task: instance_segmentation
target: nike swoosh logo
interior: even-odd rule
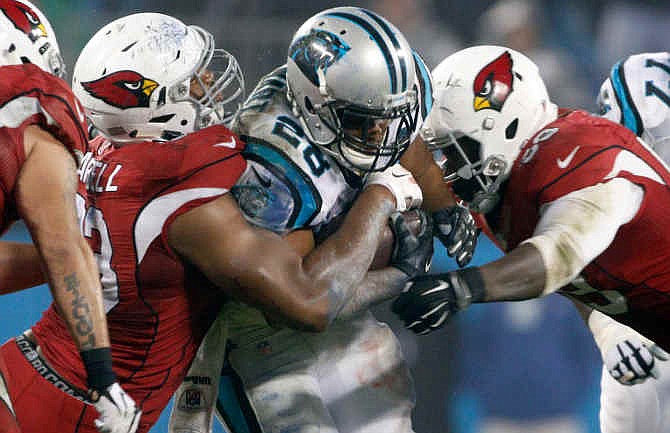
[[[260,183],[264,188],[268,188],[270,187],[272,183],[270,179],[265,178],[261,176],[255,168],[256,167],[251,167],[251,168],[255,175],[258,179]]]
[[[404,173],[398,174],[392,172],[392,176],[398,178],[400,178],[408,176],[408,173]]]
[[[557,158],[556,161],[559,168],[564,169],[569,165],[580,147],[581,146],[577,146],[567,157],[563,159]]]
[[[218,143],[213,145],[213,147],[225,147],[234,149],[236,147],[237,143],[236,138],[232,136],[231,136],[229,141],[223,142]]]

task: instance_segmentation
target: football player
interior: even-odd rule
[[[410,169],[424,191],[424,206],[433,212],[438,236],[462,265],[471,258],[476,233],[474,222],[465,208],[454,206],[454,199],[442,181],[442,175],[422,141],[411,144],[432,105],[432,88],[429,71],[395,26],[374,12],[355,7],[327,9],[308,19],[293,36],[286,63],[263,78],[236,116],[233,129],[248,143],[245,153],[250,165],[233,190],[247,218],[256,225],[290,236],[300,251],[310,251],[313,232],[318,240],[328,235],[330,223],[344,215],[365,182],[400,175]],[[313,335],[287,329],[275,329],[260,312],[240,304],[228,304],[208,337],[176,397],[170,424],[170,432],[210,431],[217,384],[225,346],[226,325],[230,336],[229,362],[241,380],[261,431],[330,432],[412,432],[411,413],[414,404],[411,378],[397,339],[388,326],[375,320],[367,307],[399,294],[400,286],[389,285],[377,293],[370,292],[346,320],[338,321],[323,334]],[[188,404],[190,394],[206,395],[201,405]],[[420,269],[399,267],[409,276],[423,273]],[[208,377],[204,384],[194,382],[194,378]],[[231,419],[225,412],[219,412],[220,418]],[[217,409],[226,407],[222,399]]]
[[[505,244],[508,252],[503,258],[483,266],[416,280],[394,303],[394,310],[404,321],[407,327],[419,333],[425,333],[444,325],[449,316],[473,303],[534,298],[558,291],[596,310],[588,320],[597,339],[607,340],[611,329],[600,320],[605,314],[630,327],[667,351],[670,341],[664,329],[668,310],[667,283],[670,235],[663,223],[670,205],[669,172],[663,161],[629,130],[622,126],[579,110],[559,110],[550,100],[536,66],[522,54],[503,47],[479,46],[463,50],[445,59],[434,72],[440,110],[435,110],[427,134],[445,153],[445,171],[457,194],[483,213]],[[638,379],[634,363],[643,364],[640,350],[622,345],[620,350],[628,350],[630,365],[619,365],[620,375],[631,383]],[[601,349],[608,344],[598,341]]]
[[[74,202],[77,184],[75,150],[85,145],[86,137],[83,111],[66,83],[61,78],[66,74],[53,28],[41,11],[26,0],[0,0],[0,132],[2,136],[0,150],[0,229],[3,233],[19,218],[25,222],[35,246],[4,242],[0,243],[3,267],[0,293],[7,293],[27,288],[47,280],[62,322],[61,337],[72,349],[72,360],[81,378],[80,387],[91,403],[91,412],[102,432],[134,432],[139,418],[134,402],[119,385],[113,370],[110,343],[98,276],[91,250],[80,233]],[[18,340],[9,344],[0,357],[0,432],[19,432],[48,431],[43,425],[35,430],[21,421],[27,416],[33,416],[36,410],[56,416],[61,416],[59,402],[42,398],[31,401],[27,413],[21,399],[21,387],[32,386],[32,373],[24,371],[25,357],[36,353]],[[33,364],[50,387],[60,386],[49,374],[48,366]],[[27,272],[26,263],[38,263],[34,272]],[[44,276],[39,266],[41,260],[44,264]]]
[[[670,364],[667,360],[669,355],[652,342],[606,316],[594,319],[595,311],[588,320],[596,336],[605,336],[597,339],[605,362],[601,383],[601,402],[600,421],[602,433],[631,432],[643,431],[654,433],[670,433],[670,423],[667,418],[670,401]],[[624,59],[613,66],[609,76],[602,84],[598,97],[599,114],[630,129],[659,154],[666,164],[670,161],[670,96],[667,91],[670,80],[670,52],[636,54]],[[656,380],[645,380],[652,377]]]
[[[113,349],[115,369],[121,383],[143,411],[137,431],[148,432],[182,380],[201,340],[220,308],[226,294],[261,307],[274,318],[305,329],[320,330],[336,318],[347,305],[356,285],[374,292],[376,284],[404,284],[408,276],[394,267],[381,270],[372,278],[363,279],[392,211],[419,196],[412,193],[416,187],[410,175],[367,183],[340,230],[304,259],[274,233],[248,225],[229,191],[246,168],[242,141],[222,124],[241,93],[242,76],[234,56],[215,47],[213,36],[204,30],[163,14],[143,13],[121,18],[101,28],[84,47],[75,67],[73,87],[93,125],[102,134],[87,146],[81,142],[80,187],[76,202],[84,235],[91,244],[99,269]],[[84,380],[74,346],[65,338],[65,326],[55,307],[50,308],[27,336],[16,337],[1,348],[3,355],[12,353],[26,378],[16,385],[18,421],[29,431],[52,432],[91,432],[95,427],[89,397],[80,391]],[[60,413],[35,412],[36,401],[58,402]],[[397,255],[398,263],[412,263],[413,252],[408,247]],[[56,386],[35,380],[45,368]],[[408,246],[417,240],[407,233]]]

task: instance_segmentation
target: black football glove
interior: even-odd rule
[[[393,213],[390,218],[391,220],[390,224],[394,235],[394,248],[390,265],[399,269],[407,275],[410,279],[426,273],[430,268],[433,252],[433,235],[432,224],[430,216],[423,211],[417,209],[411,212],[418,213],[420,220],[420,225],[418,233],[416,235],[410,230],[404,214],[399,212]]]
[[[455,258],[459,266],[463,267],[469,263],[472,258],[477,242],[479,231],[475,221],[468,209],[460,205],[442,209],[432,214],[435,234],[446,248],[448,255]]]
[[[443,326],[455,313],[468,307],[472,301],[472,291],[463,275],[462,270],[443,274],[420,276],[408,283],[405,289],[393,303],[392,310],[404,323],[405,327],[418,334],[426,334]]]

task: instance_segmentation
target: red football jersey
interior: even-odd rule
[[[667,331],[670,321],[670,211],[670,173],[658,157],[639,141],[634,134],[622,126],[581,111],[566,112],[557,120],[548,125],[525,144],[513,166],[503,202],[501,228],[509,249],[515,248],[520,242],[531,237],[538,222],[540,207],[574,191],[616,178],[625,178],[642,187],[645,192],[641,207],[632,221],[622,226],[610,246],[584,269],[581,275],[588,284],[581,284],[579,290],[570,291],[570,295],[630,326],[670,351],[670,335]]]
[[[167,234],[170,224],[179,215],[226,194],[247,166],[241,154],[242,142],[223,126],[214,126],[173,141],[132,143],[116,148],[100,137],[93,140],[80,168],[81,185],[78,206],[82,216],[82,230],[94,251],[101,275],[115,371],[122,386],[142,408],[141,430],[146,431],[156,420],[185,375],[203,336],[220,309],[224,296],[194,268],[184,263],[168,245]],[[60,374],[75,386],[85,389],[85,370],[65,324],[52,305],[39,322],[32,328],[45,357]]]
[[[0,227],[0,233],[4,232],[18,217],[13,197],[17,177],[25,158],[23,138],[25,127],[35,124],[39,125],[62,141],[70,150],[86,146],[86,129],[83,111],[68,85],[62,80],[32,64],[0,66]]]

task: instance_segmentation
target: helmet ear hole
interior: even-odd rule
[[[517,117],[506,127],[505,131],[505,135],[506,139],[510,140],[514,138],[516,135],[519,121]]]

